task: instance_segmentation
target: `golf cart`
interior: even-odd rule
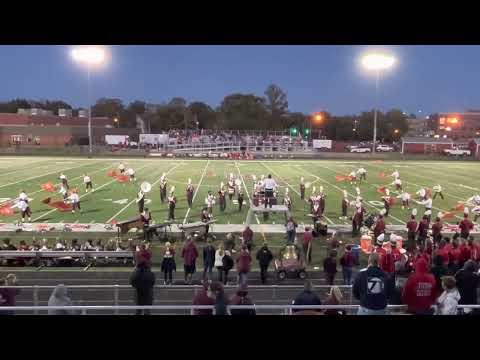
[[[287,245],[280,250],[279,257],[274,262],[275,268],[277,272],[277,278],[280,280],[284,280],[288,277],[299,278],[304,281],[307,277],[306,267],[299,248],[295,245]]]

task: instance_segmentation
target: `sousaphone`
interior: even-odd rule
[[[140,187],[143,192],[146,193],[150,192],[152,188],[152,185],[151,184],[147,182],[143,182]]]

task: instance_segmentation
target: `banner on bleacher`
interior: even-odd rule
[[[331,149],[332,147],[332,140],[324,140],[314,139],[313,142],[313,148],[317,148],[316,149],[320,148],[324,148]]]
[[[169,138],[168,134],[140,134],[140,135],[139,139],[141,144],[157,145],[158,144],[163,145],[168,145]]]
[[[105,135],[105,142],[109,145],[122,145],[130,142],[129,136],[127,135]]]

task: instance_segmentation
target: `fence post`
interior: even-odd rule
[[[37,307],[39,302],[38,299],[38,285],[36,285],[34,286],[33,295],[33,303],[35,307]],[[34,311],[34,315],[38,315],[38,311],[36,308]]]
[[[119,304],[119,286],[117,283],[114,287],[114,305],[117,307]],[[119,312],[118,308],[115,308],[114,314],[117,315],[119,314]]]

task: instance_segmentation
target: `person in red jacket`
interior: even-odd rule
[[[184,260],[184,271],[185,283],[191,284],[192,278],[196,270],[196,260],[199,254],[191,236],[187,237],[187,242],[182,250],[181,256]]]
[[[243,246],[240,251],[240,253],[237,259],[236,258],[236,263],[238,275],[239,281],[238,279],[239,284],[246,284],[248,279],[247,278],[249,271],[250,273],[251,267],[251,262],[252,260],[249,252],[246,246]]]
[[[342,268],[342,272],[344,283],[344,285],[351,285],[351,283],[353,268],[355,265],[355,258],[352,253],[351,249],[351,245],[347,245],[345,249],[345,253],[343,255],[340,260],[340,263]]]
[[[459,223],[460,234],[462,238],[467,239],[470,235],[470,231],[473,230],[474,226],[472,222],[469,220],[468,215],[468,208],[466,208],[465,211],[464,215],[464,219]]]
[[[447,248],[446,245],[447,244],[445,238],[440,241],[437,251],[436,249],[436,255],[442,257],[443,261],[443,263],[447,266],[449,262],[449,253]]]
[[[384,217],[383,215],[379,215],[379,217],[377,221],[373,230],[374,236],[376,239],[381,234],[385,232],[385,226]]]
[[[409,277],[404,287],[402,295],[402,301],[408,306],[407,313],[418,315],[432,315],[433,313],[432,305],[434,305],[436,300],[436,285],[435,278],[432,274],[428,272],[428,263],[423,259],[416,261],[415,270]]]
[[[411,216],[410,222],[409,220],[406,225],[407,229],[407,248],[409,251],[413,251],[415,247],[416,233],[416,232],[418,225],[418,224],[413,213]]]
[[[452,248],[449,252],[449,258],[450,260],[448,268],[449,268],[451,274],[455,274],[460,268],[460,267],[461,252],[459,246],[458,239],[454,239],[452,243]]]
[[[422,259],[422,260],[426,261],[426,262],[429,267],[431,263],[431,259],[426,250],[424,245],[419,245],[417,254],[416,255],[414,258],[413,263],[413,267],[415,268],[418,261]]]
[[[468,240],[468,243],[471,253],[470,259],[478,263],[480,262],[480,247],[477,241],[475,241],[473,237],[470,236]]]
[[[432,235],[434,243],[437,244],[441,241],[442,237],[442,236],[441,232],[443,227],[440,217],[437,216],[433,225],[432,223]]]
[[[418,235],[417,240],[418,244],[423,244],[426,240],[428,233],[429,226],[428,217],[427,215],[424,215],[421,221],[418,225],[417,231]]]
[[[469,243],[471,238],[472,240],[472,245],[473,243],[473,239],[474,238],[470,237],[468,238],[470,239],[461,241],[461,245],[459,247],[460,255],[459,264],[460,268],[462,268],[466,261],[470,260],[472,256],[472,248],[470,244]]]
[[[214,305],[216,300],[208,295],[212,293],[210,286],[210,285],[206,280],[203,284],[202,288],[196,291],[192,304],[195,305]],[[194,310],[193,311],[193,315],[211,315],[213,314],[213,310],[207,309],[196,309]],[[210,288],[210,293],[209,291]]]

